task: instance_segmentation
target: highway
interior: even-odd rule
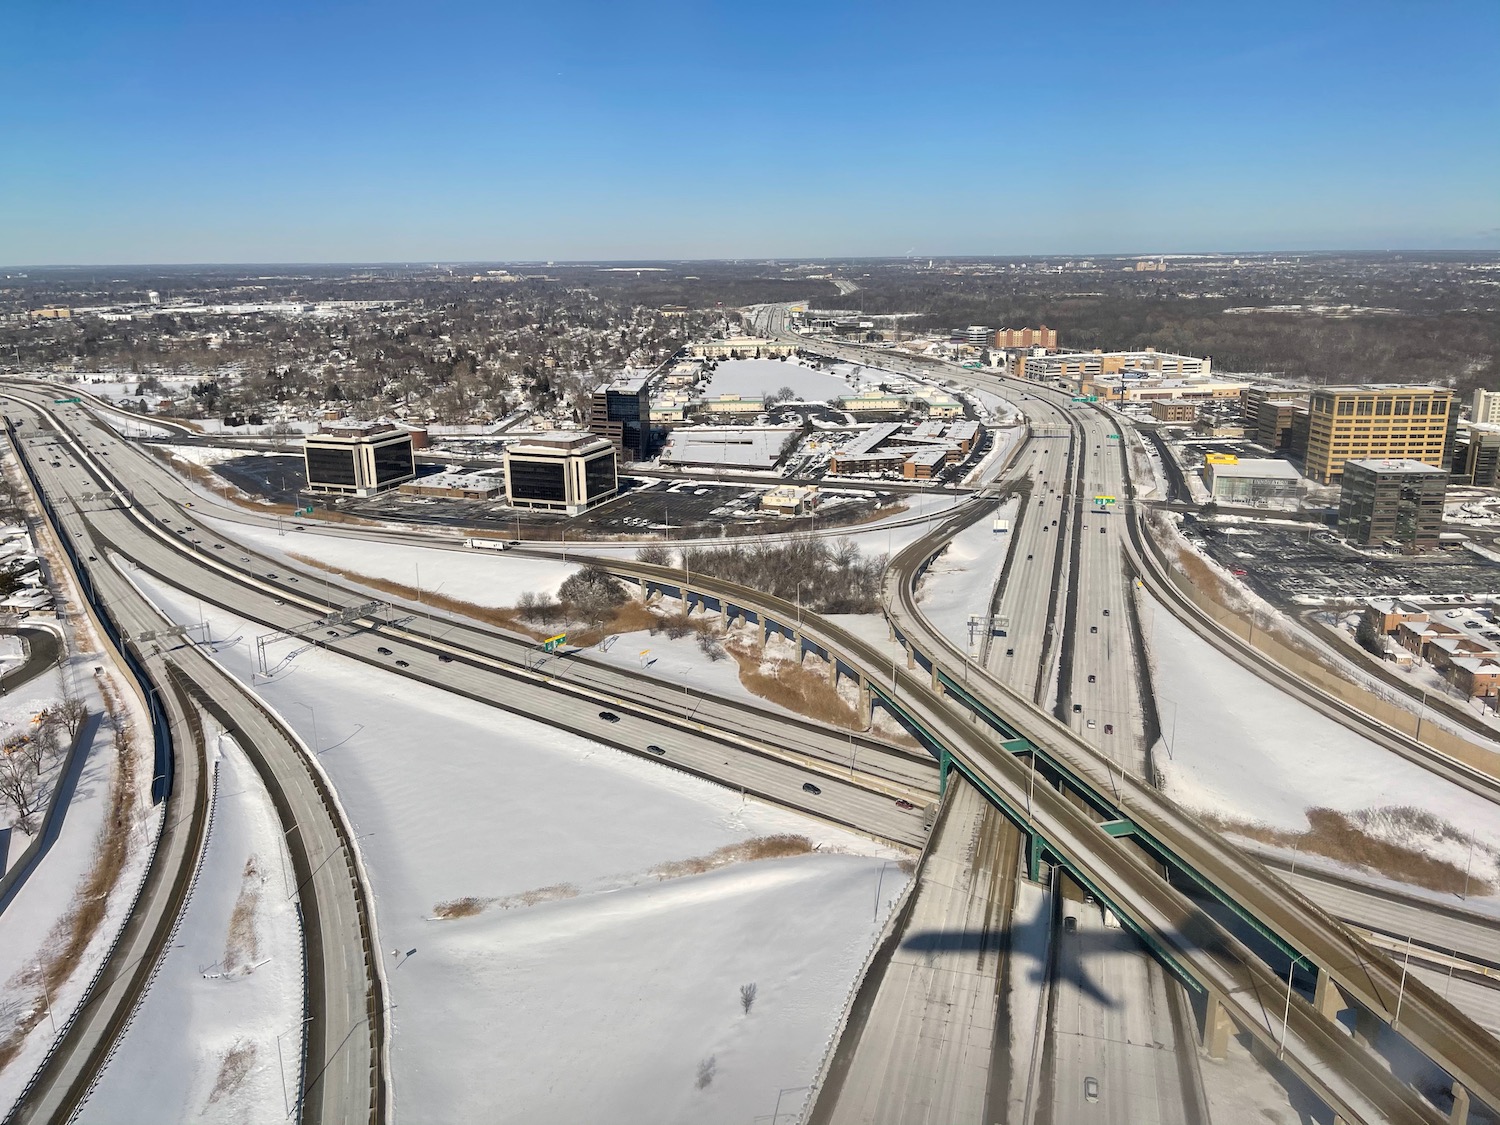
[[[993,1074],[1005,1074],[1010,1061],[1000,1004],[1020,850],[1020,835],[978,791],[958,778],[950,786],[902,923],[862,985],[852,1017],[809,1118],[810,1125],[942,1125],[997,1119],[989,1110]],[[1007,1087],[1003,1079],[993,1084],[997,1105],[1003,1107]]]
[[[1332,979],[1341,992],[1388,1023],[1399,992],[1403,998],[1402,1032],[1488,1106],[1497,1104],[1497,1056],[1478,1027],[1424,987],[1402,986],[1399,970],[1306,900],[1164,801],[1137,776],[1125,771],[1119,777],[1074,733],[1033,712],[1001,683],[981,674],[971,680],[972,691],[1014,727],[1014,733],[1041,748],[1070,775],[1072,786],[1118,818],[1127,808],[1132,829],[1205,878]],[[1392,1078],[1383,1061],[1362,1048],[1350,1051],[1349,1041],[1297,993],[1287,1004],[1287,985],[1233,936],[1175,892],[1162,896],[1153,891],[1144,858],[1098,842],[1107,835],[1065,802],[1041,797],[1029,821],[1091,889],[1103,895],[1187,975],[1207,988],[1238,1025],[1275,1048],[1282,1037],[1280,1007],[1286,1010],[1285,1045],[1292,1068],[1347,1120],[1434,1120],[1432,1104]],[[923,661],[937,659],[950,686],[963,680],[953,669],[963,658],[923,623],[911,592],[911,577],[963,519],[959,516],[902,554],[892,569],[891,619]],[[957,740],[946,743],[1013,813],[1020,807],[1014,765],[988,748],[965,751]],[[926,674],[911,685],[919,692],[930,682]]]
[[[1278,996],[1286,996],[1278,978],[1176,892],[1162,886],[1149,865],[1097,828],[1096,820],[1048,787],[1038,789],[1033,821],[1052,847],[1062,852],[1087,883],[1127,902],[1124,913],[1159,945],[1189,964],[1192,975],[1210,986],[1241,1022],[1267,1040],[1279,1030]],[[1248,863],[1230,853],[1171,810],[1153,806],[1154,795],[1128,772],[1118,781],[1134,821],[1198,869],[1210,869],[1213,882],[1236,896],[1276,930],[1333,972],[1339,983],[1385,1015],[1395,988],[1389,966],[1320,915]],[[1287,1045],[1307,1078],[1347,1116],[1365,1119],[1428,1119],[1430,1110],[1378,1072],[1378,1064],[1331,1038],[1329,1024],[1299,999],[1290,1006]],[[999,799],[1016,809],[1024,792],[1024,774],[1015,760],[974,737],[964,725],[953,728],[950,706],[932,700],[927,676],[900,672],[895,677],[900,696],[928,729],[944,734],[944,741]],[[980,687],[1023,735],[1065,764],[1094,797],[1105,801],[1116,786],[1112,771],[1101,777],[1100,761],[1087,744],[1060,725],[1034,716],[1000,684],[980,675]],[[1457,1062],[1453,1069],[1485,1097],[1486,1056],[1463,1049],[1464,1024],[1425,990],[1407,987],[1403,1026],[1439,1056]],[[925,657],[948,655],[941,640],[922,635],[920,619],[893,600],[892,617]],[[839,650],[860,657],[867,668],[879,666],[867,647],[847,636],[839,637]],[[939,541],[956,520],[933,533]],[[735,598],[753,598],[753,592],[735,591]]]
[[[369,955],[376,948],[367,899],[348,831],[307,753],[262,706],[193,645],[148,646],[147,666],[216,717],[254,760],[282,819],[298,880],[308,971],[309,1006],[301,1121],[361,1123],[384,1120],[386,1100],[383,982]],[[110,963],[109,989],[90,999],[88,1020],[77,1023],[77,1047],[53,1055],[17,1116],[17,1121],[52,1120],[80,1097],[94,1076],[140,995],[182,902],[183,868],[196,863],[202,839],[192,829],[206,805],[200,743],[188,754],[178,752],[174,803],[184,807],[168,819],[157,859],[147,885],[159,888],[139,905]],[[169,624],[105,558],[114,545],[112,532],[136,526],[117,501],[75,501],[99,489],[70,445],[42,425],[43,415],[12,400],[8,411],[28,418],[18,443],[60,516],[61,528],[86,560],[87,576],[126,632],[136,636]],[[177,728],[190,718],[186,708],[178,707]],[[170,710],[172,693],[159,691]],[[178,675],[168,680],[167,661]]]

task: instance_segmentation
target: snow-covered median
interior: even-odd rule
[[[254,686],[319,755],[355,828],[373,889],[392,1002],[392,1062],[397,1120],[446,1120],[739,1123],[772,1111],[778,1089],[810,1082],[884,914],[907,877],[870,841],[576,736],[320,650],[310,650],[275,679]],[[717,866],[696,862],[732,845],[783,833],[806,836],[818,852]],[[197,616],[195,598],[140,576],[140,585],[179,621]],[[254,644],[243,640],[220,649],[218,659],[245,683],[251,680]],[[214,636],[251,638],[255,628],[226,613],[211,611]],[[753,982],[759,994],[748,1015],[740,1006],[740,987]]]

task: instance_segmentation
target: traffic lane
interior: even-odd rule
[[[716,722],[727,730],[755,731],[765,743],[798,750],[835,768],[848,761],[851,751],[862,774],[876,773],[898,786],[925,795],[935,792],[936,766],[919,755],[894,754],[872,744],[856,744],[851,733],[845,742],[832,735],[814,737],[772,717],[757,715],[695,695],[682,699],[680,709],[705,726]],[[325,608],[320,601],[317,610],[306,609],[243,586],[240,580],[200,564],[193,586],[199,597],[258,619],[277,629],[303,628]],[[119,548],[147,568],[170,581],[184,560],[173,545],[131,523],[117,528],[123,540]],[[570,661],[561,680],[606,693],[638,694],[638,682],[603,665]],[[465,640],[481,652],[486,649],[518,668],[535,655],[533,644],[467,632],[453,640],[455,645]],[[313,597],[324,592],[321,585],[302,586],[298,590],[284,589],[288,599]],[[324,629],[322,636],[308,639],[336,648],[339,630]],[[293,581],[295,576],[269,569],[251,573],[262,580],[274,573],[276,582]],[[238,568],[238,554],[224,560],[224,565]],[[428,650],[416,648],[425,660],[434,658]],[[666,697],[676,705],[675,692]]]
[[[321,995],[318,1023],[312,1024],[313,1072],[323,1074],[324,1106],[316,1119],[362,1121],[368,1115],[353,1108],[369,1104],[371,1046],[367,1024],[368,979],[362,962],[359,973],[339,971],[337,962],[331,967],[325,957],[322,963],[326,986]],[[343,855],[342,842],[307,772],[309,766],[221,671],[191,647],[174,651],[174,657],[194,682],[213,686],[214,696],[230,709],[244,731],[252,732],[251,747],[264,751],[277,784],[286,793],[311,860]],[[89,513],[87,520],[65,504],[57,504],[65,527],[91,556],[89,576],[108,605],[119,606],[126,626],[133,620],[143,628],[154,628],[161,617],[152,609],[133,612],[130,607],[146,605],[138,591],[108,565],[99,565],[109,539],[93,522],[97,517],[122,517],[118,508]],[[363,942],[354,888],[348,881],[348,868],[324,862],[315,867],[312,881],[300,889],[322,932],[331,935],[337,949],[361,949]],[[56,485],[87,483],[87,475],[77,468],[63,469],[47,464],[54,474],[72,474],[61,481],[43,479],[43,486],[57,503]],[[321,1058],[320,1039],[335,1044],[333,1058]]]

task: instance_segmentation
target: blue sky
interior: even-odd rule
[[[398,3],[10,0],[0,33],[0,264],[267,261],[378,261],[1435,248],[1500,248],[1500,2],[1102,3],[614,3],[445,0]]]

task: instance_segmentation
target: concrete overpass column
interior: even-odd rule
[[[1466,1088],[1456,1080],[1451,1087],[1454,1101],[1449,1117],[1450,1125],[1467,1125],[1470,1106],[1470,1095]]]
[[[765,648],[768,637],[768,623],[763,613],[758,620],[759,644],[762,650]]]
[[[909,640],[905,648],[906,668],[910,670],[914,669],[916,665],[914,646]]]
[[[1229,1038],[1232,1031],[1232,1023],[1219,998],[1211,993],[1207,996],[1204,1018],[1202,1038],[1203,1046],[1212,1059],[1222,1060],[1226,1057]]]
[[[829,682],[830,686],[837,690],[839,679],[837,654],[829,651]]]
[[[868,681],[861,676],[859,680],[859,713],[867,729],[873,722],[873,698]]]
[[[1352,1005],[1356,1013],[1356,1018],[1353,1033],[1355,1040],[1368,1047],[1376,1048],[1381,1030],[1384,1025],[1383,1020],[1361,1005]]]
[[[1341,990],[1326,970],[1320,970],[1317,976],[1314,997],[1314,1007],[1325,1019],[1334,1020],[1341,1011],[1345,1010],[1347,1003]]]
[[[937,664],[934,662],[931,667],[931,688],[935,693],[941,697],[945,693],[939,677]]]

